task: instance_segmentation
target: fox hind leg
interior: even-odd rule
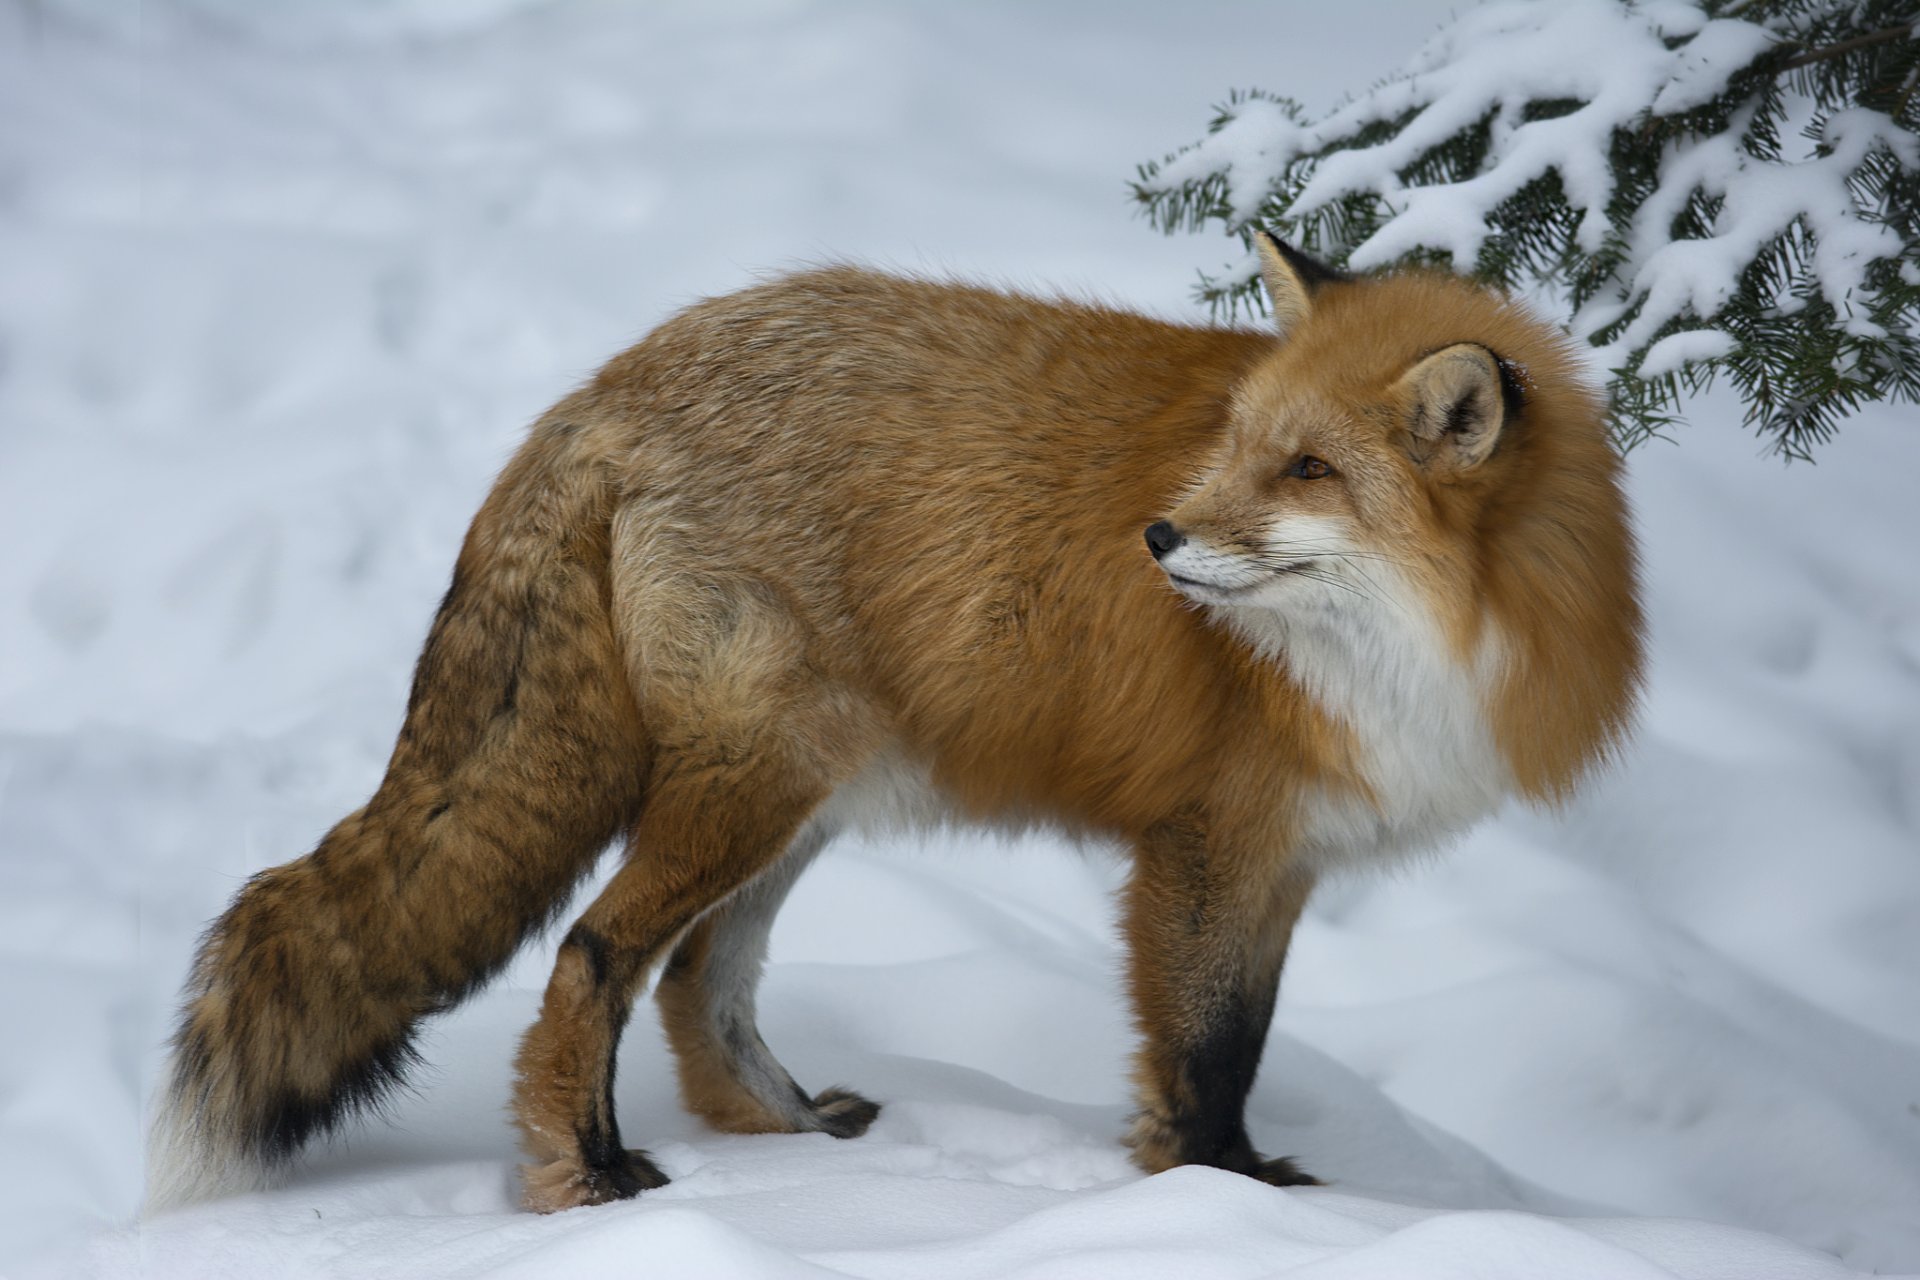
[[[631,683],[654,746],[648,787],[630,831],[626,862],[578,921],[560,948],[537,1023],[527,1032],[517,1059],[513,1109],[531,1160],[523,1169],[523,1198],[530,1209],[548,1211],[624,1198],[666,1180],[644,1154],[624,1149],[613,1110],[614,1056],[635,996],[652,966],[690,926],[783,863],[821,804],[874,754],[872,717],[821,678],[809,652],[810,636],[778,589],[711,563],[690,574],[687,547],[642,530],[640,512],[616,519],[615,536],[647,550],[630,556],[632,573],[616,572],[614,609],[626,644]],[[759,919],[761,898],[750,892],[738,918],[754,953],[750,963],[722,962],[721,976],[748,999],[729,1002],[733,1026],[751,1027],[750,997],[766,926],[786,889],[777,874]],[[733,1057],[769,1077],[784,1074],[761,1047]]]
[[[779,858],[826,789],[771,761],[759,767],[693,768],[657,787],[633,833],[626,863],[569,932],[559,951],[538,1020],[525,1036],[516,1063],[514,1110],[531,1162],[523,1167],[523,1197],[528,1208],[543,1212],[624,1198],[667,1181],[644,1153],[623,1148],[613,1108],[616,1049],[634,998],[654,960],[688,925]]]
[[[656,993],[663,1025],[677,1060],[682,1097],[687,1107],[721,1131],[737,1133],[820,1132],[847,1139],[864,1133],[879,1112],[879,1105],[843,1088],[831,1088],[810,1097],[772,1054],[757,1030],[755,1000],[773,920],[791,888],[834,832],[814,821],[803,830],[780,861],[696,923],[678,945],[663,972]]]

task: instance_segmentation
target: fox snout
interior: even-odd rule
[[[1162,519],[1148,526],[1145,531],[1145,540],[1150,552],[1157,561],[1184,545],[1187,537],[1169,521]]]

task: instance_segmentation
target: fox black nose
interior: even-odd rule
[[[1152,555],[1157,560],[1177,549],[1184,544],[1185,538],[1170,521],[1162,520],[1147,527],[1145,531],[1145,540]]]

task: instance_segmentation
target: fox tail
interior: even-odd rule
[[[490,979],[532,932],[553,918],[608,843],[638,813],[649,757],[608,607],[613,486],[607,465],[579,440],[585,434],[557,416],[542,423],[500,478],[469,532],[416,669],[405,720],[382,783],[369,802],[333,827],[312,853],[253,876],[199,942],[150,1139],[146,1212],[268,1185],[307,1142],[382,1101],[417,1058],[412,1039],[420,1019],[455,1005]]]

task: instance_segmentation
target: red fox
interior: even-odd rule
[[[1278,333],[1178,325],[1115,310],[832,266],[701,303],[668,321],[540,419],[476,516],[418,663],[404,724],[379,790],[304,857],[255,875],[204,938],[191,974],[153,1144],[152,1206],[253,1186],[398,1081],[418,1022],[470,995],[560,909],[612,839],[625,841],[621,868],[565,936],[537,1020],[519,1048],[512,1102],[525,1147],[523,1203],[543,1212],[629,1197],[667,1178],[621,1138],[610,1090],[622,1026],[651,969],[685,1104],[722,1131],[863,1133],[879,1106],[850,1090],[800,1088],[757,1033],[754,1001],[772,920],[793,882],[836,833],[867,823],[971,821],[1049,826],[1123,846],[1132,861],[1122,905],[1138,1048],[1131,1156],[1144,1171],[1202,1163],[1283,1185],[1314,1181],[1290,1161],[1256,1154],[1243,1121],[1293,927],[1318,876],[1448,841],[1507,798],[1558,800],[1619,743],[1633,713],[1642,661],[1635,550],[1602,403],[1565,338],[1512,300],[1440,272],[1347,276],[1261,234],[1255,241]]]

